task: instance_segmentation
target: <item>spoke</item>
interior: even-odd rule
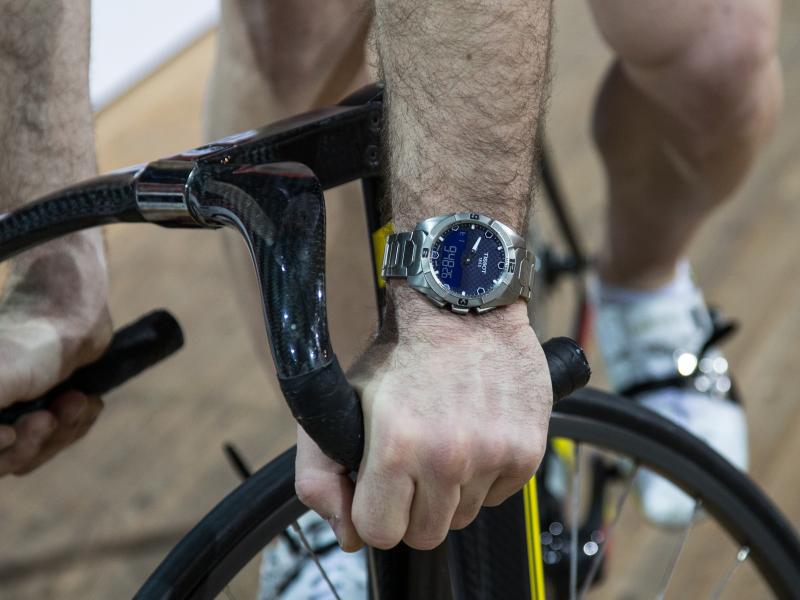
[[[327,584],[331,592],[336,600],[341,600],[327,573],[321,564],[316,554],[310,545],[297,521],[292,523],[292,528],[298,536],[302,544],[315,564],[321,575]]]
[[[581,475],[580,452],[581,448],[580,443],[574,442],[574,459],[571,489],[570,544],[570,551],[569,596],[571,600],[576,600],[577,596],[578,552],[578,532],[580,524],[579,512],[580,510],[580,489]]]
[[[750,549],[746,546],[742,546],[738,551],[734,562],[709,596],[710,600],[716,600],[720,598],[725,588],[732,578],[735,572],[748,558],[750,554]]]
[[[589,571],[580,591],[579,598],[583,598],[591,587],[598,573],[613,534],[621,516],[625,504],[630,494],[635,478],[638,473],[639,467],[638,462],[631,473],[628,477],[622,492],[617,500],[614,517],[605,533],[605,537],[599,551],[595,556],[591,564]]]
[[[691,518],[682,532],[667,566],[667,569],[662,579],[659,592],[656,596],[657,600],[662,600],[665,596],[667,588],[672,576],[683,548],[684,547],[690,531],[695,521],[695,519],[702,504],[700,500],[696,500],[693,512]]]
[[[370,596],[371,600],[380,600],[382,595],[379,591],[378,586],[378,580],[376,566],[375,550],[369,546],[367,560],[369,579],[372,595]]]

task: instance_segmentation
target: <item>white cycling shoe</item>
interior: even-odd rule
[[[595,332],[611,387],[615,390],[680,425],[704,441],[741,470],[748,466],[747,425],[742,407],[732,399],[732,386],[726,359],[712,345],[728,331],[715,324],[701,293],[692,282],[688,263],[680,263],[673,282],[657,290],[642,292],[622,289],[593,281],[590,290],[596,311]],[[646,518],[657,526],[682,527],[689,523],[695,512],[695,501],[674,485],[650,471],[642,470],[633,484]]]
[[[336,600],[329,586],[334,587],[340,598],[350,600],[367,600],[367,574],[365,549],[355,553],[345,553],[339,548],[334,534],[328,523],[311,510],[298,520],[303,533],[330,581],[330,585],[322,575],[317,565],[304,548],[299,536],[293,531],[287,529],[286,536],[277,539],[264,550],[261,561],[258,600]]]

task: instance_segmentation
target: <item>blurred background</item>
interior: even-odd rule
[[[172,0],[168,2],[157,0],[141,0],[133,6],[126,6],[124,10],[113,0],[92,0],[92,18],[90,76],[90,84],[92,104],[95,111],[100,111],[113,102],[215,27],[219,19],[220,5],[218,0]],[[143,30],[147,32],[147,44],[141,44]],[[152,18],[157,14],[159,19]]]
[[[27,477],[0,479],[0,598],[46,598],[73,599],[129,597],[178,538],[238,482],[221,453],[222,442],[231,440],[258,466],[294,441],[294,427],[281,401],[274,397],[264,359],[268,349],[252,344],[248,318],[232,285],[218,233],[117,225],[107,231],[112,279],[111,308],[119,326],[154,307],[165,306],[176,314],[186,330],[187,346],[179,355],[106,398],[107,408],[85,441]],[[784,118],[751,177],[735,199],[715,215],[692,249],[693,264],[709,300],[744,325],[726,349],[745,399],[751,431],[751,473],[796,525],[800,525],[800,478],[796,465],[800,450],[800,371],[796,367],[800,334],[800,117],[800,4],[785,2],[780,46],[787,84]],[[110,0],[94,0],[92,90],[101,173],[202,144],[201,119],[205,87],[214,56],[217,0],[145,1],[127,4],[124,12]],[[589,117],[595,88],[609,60],[582,0],[558,1],[553,90],[547,128],[560,176],[585,237],[595,245],[602,223],[604,187],[600,166],[589,137]],[[348,361],[366,344],[372,320],[367,300],[360,304],[336,285],[336,259],[330,259],[331,300],[333,339],[338,353]],[[644,570],[634,549],[627,553],[634,576],[614,597],[635,597],[635,574]],[[330,211],[353,210],[361,201],[352,190],[336,195]],[[368,299],[370,270],[365,240],[354,240],[365,245],[364,262],[356,266]],[[696,556],[713,563],[714,547],[699,547]],[[157,8],[161,17],[157,24],[146,18]],[[137,42],[146,23],[148,44]],[[366,230],[357,225],[354,237]]]

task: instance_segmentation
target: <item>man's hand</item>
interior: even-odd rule
[[[73,235],[30,251],[15,260],[0,301],[0,407],[40,396],[66,377],[78,367],[98,358],[110,340],[112,329],[106,302],[108,281],[101,237],[97,231]],[[85,434],[103,407],[101,399],[72,391],[57,398],[50,410],[31,413],[20,418],[12,427],[0,425],[0,475],[27,473]]]
[[[416,549],[430,549],[441,543],[450,529],[464,528],[475,518],[481,506],[496,506],[522,487],[534,473],[543,454],[552,400],[549,374],[542,349],[528,322],[526,307],[522,302],[482,315],[459,316],[438,310],[411,289],[394,289],[404,307],[395,314],[395,321],[354,368],[349,378],[361,396],[366,431],[365,452],[355,488],[342,467],[327,458],[302,430],[298,430],[296,489],[301,500],[330,522],[344,550],[355,550],[364,542],[378,548],[391,548],[402,540]]]
[[[355,486],[301,431],[298,437],[296,486],[300,499],[331,522],[344,549],[353,550],[363,541],[378,548],[388,548],[403,540],[415,548],[432,548],[441,542],[450,528],[465,527],[483,505],[496,505],[522,486],[534,472],[542,455],[551,403],[549,374],[543,352],[528,322],[525,304],[520,303],[482,315],[454,315],[434,308],[425,298],[402,284],[390,286],[390,325],[352,372],[351,380],[361,395],[366,427],[365,454]],[[534,181],[534,144],[546,90],[551,0],[500,0],[432,2],[423,0],[375,0],[375,40],[386,92],[384,140],[394,230],[410,231],[416,223],[431,216],[467,211],[484,213],[523,232]]]

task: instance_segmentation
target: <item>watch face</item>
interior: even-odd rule
[[[434,275],[441,285],[452,293],[465,298],[474,298],[486,294],[499,284],[506,266],[506,256],[504,247],[493,230],[479,223],[461,222],[455,224],[440,234],[431,247],[431,267]]]

